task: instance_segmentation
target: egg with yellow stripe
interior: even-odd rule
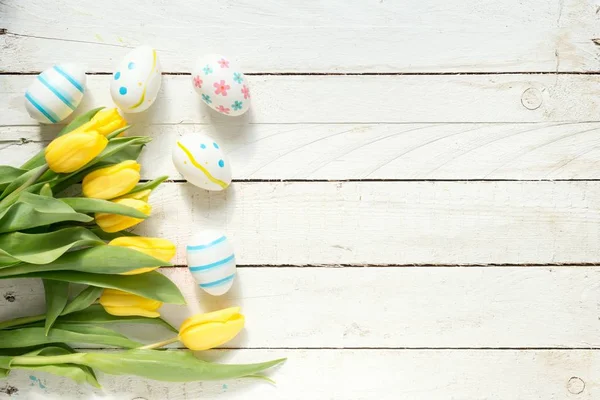
[[[212,191],[220,191],[225,189],[230,185],[232,178],[231,166],[229,161],[220,145],[212,138],[203,134],[198,133],[194,134],[189,134],[176,140],[173,146],[172,155],[172,159],[175,166],[179,173],[190,183],[201,188]]]
[[[127,113],[136,113],[144,111],[150,107],[154,102],[161,86],[161,69],[156,50],[148,46],[139,46],[127,54],[122,60],[112,77],[110,85],[110,90],[113,101],[120,109]]]
[[[85,90],[86,76],[84,71],[80,66],[73,64],[60,64],[47,69],[37,76],[28,88],[25,94],[25,106],[30,116],[39,122],[44,123],[56,123],[65,119],[75,110],[82,100]]]

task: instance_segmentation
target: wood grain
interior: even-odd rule
[[[600,75],[466,75],[436,76],[420,75],[415,76],[249,76],[252,89],[252,105],[250,111],[238,119],[237,123],[402,123],[431,122],[566,122],[599,121]],[[193,89],[189,76],[163,76],[162,89],[156,102],[147,113],[128,115],[130,122],[148,124],[204,123],[217,125],[225,121],[231,124],[232,118],[218,114],[207,107]],[[3,111],[0,125],[36,125],[24,108],[24,92],[34,77],[25,75],[0,75],[0,107]],[[100,106],[113,105],[108,88],[111,75],[92,75],[87,78],[88,92],[75,114]]]
[[[234,242],[239,264],[305,265],[310,264],[409,264],[516,264],[599,263],[600,257],[598,245],[600,214],[600,182],[300,182],[266,183],[244,182],[233,184],[226,192],[208,192],[185,183],[162,185],[150,199],[153,206],[153,216],[138,227],[138,233],[169,238],[177,243],[179,250],[176,263],[185,264],[183,250],[189,236],[199,230],[211,227],[225,231]]]
[[[593,400],[599,397],[600,357],[596,351],[577,350],[569,351],[552,350],[542,351],[474,351],[401,350],[244,350],[240,351],[213,351],[201,354],[206,358],[222,362],[254,362],[287,355],[288,363],[268,374],[277,382],[276,386],[250,379],[224,382],[165,383],[130,377],[100,376],[104,388],[102,392],[76,385],[70,380],[39,373],[32,374],[27,371],[17,371],[8,378],[6,388],[18,388],[18,398],[53,400],[68,400],[99,397],[114,400],[146,399],[151,400],[222,399],[317,400],[359,400],[368,399],[445,400],[449,398],[498,400],[515,399],[527,400],[550,399],[572,399]],[[3,393],[0,385],[0,399],[10,398]],[[39,388],[40,379],[45,387]]]
[[[216,52],[238,58],[246,72],[465,72],[598,71],[598,47],[591,41],[599,34],[595,4],[579,0],[487,1],[438,0],[425,2],[412,0],[399,4],[388,1],[371,1],[351,2],[336,0],[327,2],[294,0],[283,3],[246,0],[196,4],[185,0],[139,4],[135,2],[82,0],[74,4],[61,1],[49,8],[46,1],[36,0],[23,5],[18,2],[3,2],[0,6],[0,25],[8,31],[0,39],[4,55],[0,71],[41,71],[53,63],[78,61],[86,64],[89,71],[112,72],[115,65],[132,47],[147,43],[157,48],[165,71],[189,72],[197,55]]]
[[[201,291],[186,268],[172,268],[163,270],[182,290],[188,302],[188,307],[165,305],[160,312],[176,326],[193,313],[240,305],[246,318],[246,330],[226,346],[236,348],[536,348],[600,348],[598,311],[600,302],[600,269],[592,267],[547,267],[455,268],[451,267],[353,268],[262,268],[238,268],[238,275],[231,291],[222,297],[212,297]],[[0,320],[13,316],[35,315],[43,309],[43,293],[39,280],[0,280],[0,296],[11,292],[13,303],[0,298]],[[157,329],[140,329],[138,324],[135,329],[127,331],[131,337],[152,343],[172,336],[169,332]]]
[[[256,124],[242,125],[232,123],[215,126],[194,124],[134,126],[128,134],[150,136],[154,141],[147,146],[140,159],[143,179],[150,179],[167,174],[173,179],[182,179],[175,169],[171,159],[171,150],[179,136],[201,132],[206,133],[215,138],[230,158],[235,180],[279,179],[286,180],[411,179],[479,179],[494,180],[501,179],[532,180],[597,179],[600,175],[600,141],[598,137],[600,123],[473,124]],[[0,128],[0,159],[3,164],[18,166],[42,149],[57,132],[57,127],[20,126]]]

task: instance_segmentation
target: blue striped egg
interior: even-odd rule
[[[190,240],[186,248],[188,267],[201,289],[212,295],[217,296],[225,294],[232,286],[236,273],[236,262],[233,248],[226,236],[218,232],[209,230],[205,230],[193,236]]]
[[[25,94],[25,102],[26,108],[30,116],[39,122],[44,123],[57,123],[68,117],[77,107],[80,103],[83,97],[85,89],[86,77],[84,70],[80,66],[73,64],[60,64],[47,69],[37,76],[37,77],[28,88]]]

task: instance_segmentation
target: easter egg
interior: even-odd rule
[[[196,186],[207,190],[216,191],[220,191],[225,189],[230,185],[232,177],[231,169],[229,161],[219,144],[215,140],[204,134],[189,134],[177,140],[173,147],[172,154],[172,159],[175,166],[179,173],[190,183]]]
[[[236,274],[236,262],[233,248],[226,236],[218,232],[210,230],[206,230],[194,235],[190,240],[186,248],[188,267],[190,271],[201,288],[208,293],[215,296],[219,296],[227,292],[231,287]]]
[[[154,102],[158,94],[161,84],[161,69],[156,50],[148,46],[141,46],[134,49],[123,58],[112,77],[110,85],[110,90],[113,101],[120,109],[127,113],[136,113],[144,111],[150,107]]]
[[[191,76],[193,85],[196,91],[201,95],[203,102],[213,109],[224,115],[234,116],[238,116],[246,112],[250,106],[250,94],[248,82],[236,63],[229,58],[215,54],[211,54],[201,57],[199,57],[194,68]]]
[[[39,122],[44,123],[56,123],[61,121],[68,117],[77,107],[80,103],[83,97],[85,89],[86,77],[84,70],[80,66],[73,64],[60,64],[47,69],[38,75],[28,88],[25,94],[25,102],[26,108],[30,116]]]

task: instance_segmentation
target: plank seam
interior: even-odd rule
[[[470,76],[503,75],[600,75],[600,70],[594,70],[590,71],[505,71],[495,72],[473,71],[437,72],[307,72],[294,72],[290,71],[280,72],[248,72],[244,75],[251,76]],[[0,75],[38,75],[43,71],[0,71]],[[161,75],[168,76],[191,76],[191,72],[183,72],[179,71],[167,72],[163,71]],[[96,71],[86,72],[87,75],[112,75],[114,72]]]
[[[480,267],[493,268],[528,267],[533,268],[550,268],[555,267],[570,268],[579,267],[583,268],[588,267],[600,267],[600,261],[589,263],[551,263],[537,264],[533,263],[519,264],[499,263],[477,264],[433,264],[429,263],[425,264],[416,263],[404,264],[238,264],[237,268],[329,268],[482,268]],[[161,268],[187,268],[187,265],[178,265],[166,267]]]

